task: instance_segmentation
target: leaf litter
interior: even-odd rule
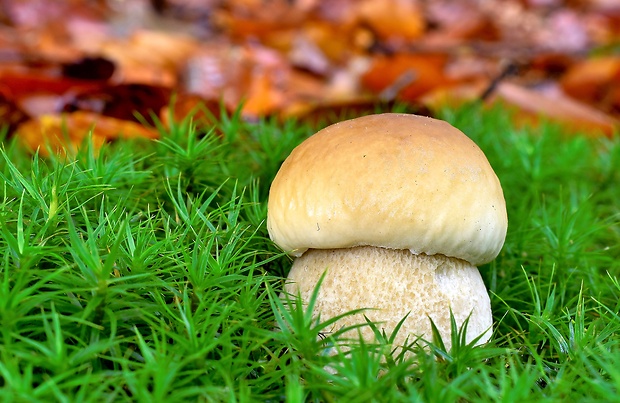
[[[334,110],[372,111],[378,103],[403,103],[424,114],[470,102],[501,103],[515,112],[515,120],[535,124],[540,118],[555,120],[572,132],[611,136],[617,131],[620,114],[620,2],[600,0],[563,1],[557,0],[441,0],[432,2],[409,0],[223,0],[217,1],[173,0],[78,1],[6,0],[0,13],[0,121],[34,150],[58,139],[60,126],[75,146],[86,134],[85,127],[95,128],[97,138],[104,141],[126,136],[157,137],[156,130],[135,127],[156,117],[165,123],[171,116],[180,117],[201,102],[210,110],[232,112],[239,109],[246,120],[270,117],[313,120]]]

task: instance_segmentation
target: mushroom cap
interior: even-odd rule
[[[282,165],[271,186],[268,204],[267,226],[271,239],[284,250],[295,256],[300,256],[308,249],[347,248],[366,245],[394,249],[408,249],[415,254],[440,254],[465,260],[476,266],[494,260],[503,245],[507,229],[507,214],[501,185],[486,157],[477,145],[463,133],[446,122],[416,115],[387,113],[366,116],[337,123],[318,132],[296,147]]]

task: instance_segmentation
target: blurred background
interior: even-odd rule
[[[34,148],[63,122],[71,128],[86,130],[96,120],[102,138],[113,137],[120,131],[150,137],[157,136],[148,123],[185,117],[200,102],[215,116],[239,110],[246,119],[269,117],[315,120],[319,116],[342,110],[366,111],[380,104],[404,104],[418,112],[432,115],[434,110],[476,102],[509,107],[519,121],[534,122],[541,117],[566,124],[567,130],[596,135],[610,135],[617,130],[620,113],[620,1],[616,0],[428,0],[89,0],[0,0],[0,120],[7,136],[17,132]]]

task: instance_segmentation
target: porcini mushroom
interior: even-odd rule
[[[324,320],[358,308],[373,308],[360,314],[348,316],[335,323],[340,327],[364,322],[363,314],[389,334],[401,319],[408,315],[395,340],[396,345],[419,336],[429,340],[431,333],[430,316],[446,344],[450,345],[450,310],[461,327],[468,317],[467,342],[479,336],[479,345],[491,337],[492,317],[489,297],[477,267],[494,259],[502,248],[507,230],[507,217],[504,197],[499,180],[480,148],[462,132],[444,121],[415,115],[386,113],[362,117],[334,124],[316,133],[297,147],[283,163],[271,186],[268,204],[268,231],[273,241],[296,258],[284,289],[291,294],[301,293],[302,300],[307,301],[320,278],[326,270],[315,307]],[[372,331],[367,328],[361,333],[365,339],[373,339]]]

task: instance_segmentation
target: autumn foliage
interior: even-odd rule
[[[204,123],[219,113],[239,109],[247,120],[267,116],[307,118],[327,109],[370,108],[377,102],[403,102],[424,111],[471,102],[500,103],[513,110],[519,122],[536,122],[542,115],[585,133],[610,135],[617,130],[620,113],[620,4],[602,0],[562,1],[557,0],[429,1],[399,0],[288,0],[152,1],[5,0],[0,3],[0,119],[10,134],[20,136],[32,150],[45,144],[78,144],[89,129],[98,142],[125,136],[157,137],[149,123],[183,117],[203,101],[213,116],[204,116]]]

